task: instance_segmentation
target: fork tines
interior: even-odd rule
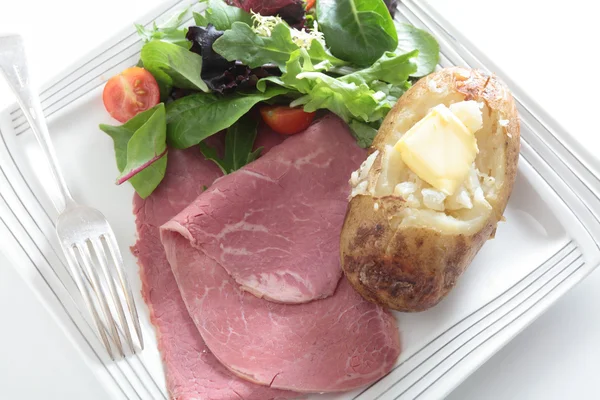
[[[113,361],[116,355],[124,358],[127,353],[135,354],[136,350],[130,327],[133,325],[136,333],[139,350],[144,347],[139,320],[131,290],[123,269],[123,261],[115,237],[109,232],[97,237],[88,238],[70,245],[63,244],[63,249],[74,279],[91,314],[97,326],[102,341]],[[128,349],[123,346],[123,337]],[[122,303],[126,303],[127,313]]]

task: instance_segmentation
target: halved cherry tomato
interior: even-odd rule
[[[290,135],[301,132],[307,128],[314,119],[315,113],[307,113],[301,108],[292,108],[285,106],[262,106],[260,110],[261,115],[266,124],[276,132],[281,134]]]
[[[316,2],[316,0],[307,0],[305,10],[307,11],[314,7]]]
[[[140,112],[150,109],[160,102],[160,91],[156,80],[151,73],[143,68],[137,67],[131,67],[114,76],[107,82],[103,92],[103,100],[105,108],[112,117],[123,123],[127,121]]]

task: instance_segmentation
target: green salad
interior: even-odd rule
[[[278,133],[289,135],[303,131],[323,110],[334,113],[347,123],[359,146],[369,147],[383,120],[399,98],[415,80],[433,71],[439,59],[439,45],[431,35],[410,25],[395,22],[385,0],[319,0],[305,3],[298,0],[281,0],[280,10],[270,2],[268,9],[260,1],[206,0],[193,7],[204,8],[201,13],[189,8],[162,24],[154,24],[149,28],[137,25],[137,32],[144,41],[138,65],[127,69],[107,82],[102,96],[108,113],[124,125],[119,126],[99,125],[101,129],[113,138],[117,164],[120,174],[117,183],[129,181],[142,198],[149,196],[163,179],[168,161],[168,147],[185,149],[196,145],[207,159],[213,160],[225,174],[235,171],[260,156],[261,150],[254,147],[259,118]],[[222,155],[204,140],[225,129],[225,147]],[[185,26],[183,22],[192,15],[194,25]]]

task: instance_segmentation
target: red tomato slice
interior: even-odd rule
[[[306,129],[314,119],[315,113],[307,113],[301,108],[292,108],[285,106],[262,106],[260,110],[261,115],[266,124],[276,132],[281,134],[290,135],[298,133]]]
[[[156,80],[151,73],[143,68],[137,67],[130,67],[107,81],[103,93],[103,100],[105,108],[111,116],[122,123],[126,122],[140,112],[150,109],[160,102],[160,92]]]

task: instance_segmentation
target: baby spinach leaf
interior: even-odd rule
[[[197,25],[206,27],[210,23],[218,30],[224,31],[230,29],[231,29],[233,22],[242,22],[252,27],[252,19],[250,14],[240,8],[228,5],[223,0],[206,0],[207,7],[204,15],[194,13],[194,18]]]
[[[117,167],[121,173],[117,180],[118,185],[128,180],[141,198],[145,198],[150,195],[162,180],[166,170],[167,158],[165,105],[161,103],[154,107],[137,115],[121,126],[100,125],[100,129],[113,138]]]
[[[247,164],[255,160],[260,155],[262,148],[252,151],[257,133],[257,121],[247,114],[239,119],[235,124],[228,128],[225,138],[225,146],[223,158],[219,158],[216,150],[208,146],[204,141],[199,143],[200,149],[205,158],[211,160],[217,164],[224,174],[228,174],[241,168]]]
[[[326,42],[334,56],[361,66],[368,66],[382,56],[385,51],[392,51],[397,48],[398,38],[394,23],[386,6],[382,0],[318,0],[317,5],[317,20],[321,30],[325,36]]]
[[[202,57],[182,47],[169,43],[161,41],[152,41],[145,44],[141,51],[141,59],[145,68],[150,71],[157,81],[161,90],[161,98],[167,98],[172,87],[197,90],[208,92],[209,89],[201,77],[202,65]]]
[[[416,58],[417,70],[410,75],[416,77],[424,76],[434,71],[439,61],[439,45],[435,38],[430,34],[409,24],[395,22],[398,35],[398,45],[396,51],[397,55],[410,52],[416,49],[420,52]]]
[[[289,90],[282,87],[270,87],[263,92],[247,93],[237,92],[225,97],[212,94],[200,93],[184,97],[169,104],[166,109],[167,113],[167,135],[169,144],[179,148],[187,148],[197,144],[206,138],[234,124],[239,118],[245,114],[256,104],[261,101],[267,100],[278,95],[286,94]]]

